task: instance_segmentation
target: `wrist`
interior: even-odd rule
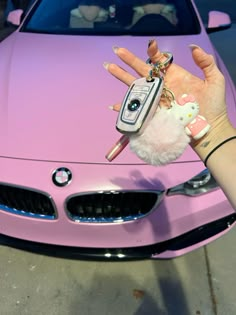
[[[227,114],[224,114],[211,124],[211,128],[207,134],[202,138],[198,141],[192,143],[192,147],[201,159],[202,161],[206,161],[205,160],[211,151],[213,150],[223,142],[227,139],[236,136],[236,130],[232,125],[228,119]]]

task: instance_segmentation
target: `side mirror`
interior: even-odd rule
[[[232,23],[231,20],[230,16],[226,13],[218,11],[210,11],[208,16],[208,20],[207,33],[218,32],[216,31],[224,30],[230,28]]]
[[[13,25],[15,26],[19,26],[21,23],[23,15],[23,10],[19,9],[15,10],[14,10],[9,13],[7,17],[7,21],[8,23]]]

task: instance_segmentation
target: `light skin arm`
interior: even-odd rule
[[[200,105],[200,114],[206,118],[211,127],[210,131],[201,139],[197,141],[192,141],[191,145],[203,162],[210,152],[218,145],[227,139],[236,135],[236,130],[232,125],[228,118],[227,114],[225,96],[225,80],[222,74],[217,67],[214,58],[198,46],[191,45],[192,55],[193,59],[196,64],[203,72],[204,76],[204,80],[195,76],[176,64],[171,64],[166,72],[165,79],[166,86],[172,90],[177,97],[183,94],[193,94],[197,99]],[[209,158],[207,162],[207,167],[215,178],[234,208],[236,210],[236,138],[220,146]],[[114,51],[120,59],[134,70],[140,76],[147,76],[151,67],[127,49],[115,47]],[[105,68],[116,78],[129,86],[136,78],[131,74],[115,64],[104,63]],[[163,56],[158,48],[156,41],[150,41],[147,52],[153,63],[161,60]],[[119,111],[121,104],[115,104],[112,109]]]
[[[214,151],[207,161],[207,165],[206,165],[224,192],[228,199],[231,203],[234,209],[236,209],[236,176],[236,139],[232,139],[224,144]],[[236,130],[227,119],[222,119],[222,122],[219,118],[211,127],[210,131],[199,143],[193,144],[193,148],[200,158],[204,161],[209,153],[220,144],[224,142],[227,139],[236,136]]]

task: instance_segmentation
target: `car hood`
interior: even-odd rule
[[[125,36],[113,37],[103,37],[48,35],[15,32],[1,44],[0,53],[0,82],[1,86],[0,97],[1,136],[0,156],[28,159],[89,163],[108,163],[105,158],[106,152],[120,136],[115,127],[117,113],[110,111],[108,106],[121,101],[127,88],[124,84],[113,78],[103,67],[103,61],[120,63],[112,50],[112,46],[126,47],[142,58],[146,59],[146,48],[149,38],[145,37],[129,37]],[[175,61],[198,75],[202,75],[193,62],[188,45],[193,42],[213,53],[212,47],[205,34],[192,36],[161,37],[158,41],[162,49],[173,52]],[[143,163],[127,149],[115,160],[115,163]],[[198,158],[189,147],[179,161],[195,160]]]

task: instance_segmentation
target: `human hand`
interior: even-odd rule
[[[203,71],[204,79],[201,79],[187,71],[187,70],[174,63],[171,64],[166,71],[165,78],[165,85],[174,93],[177,98],[183,94],[191,94],[195,96],[200,106],[200,114],[206,118],[211,127],[209,134],[198,141],[193,141],[192,146],[200,156],[203,159],[208,150],[204,149],[209,146],[209,149],[217,143],[217,139],[219,139],[223,129],[228,128],[230,134],[232,126],[229,123],[226,110],[225,95],[225,81],[223,76],[217,67],[213,57],[197,46],[191,45],[193,59],[197,66]],[[140,76],[146,77],[150,71],[151,67],[128,50],[124,48],[119,48],[115,47],[115,52],[120,59],[134,70]],[[105,66],[109,72],[118,79],[129,86],[131,85],[136,78],[131,74],[115,64],[109,64]],[[158,61],[162,61],[163,56],[157,46],[157,42],[154,40],[149,43],[147,53],[153,64]],[[115,104],[112,109],[119,111],[120,104]]]
[[[225,95],[225,82],[223,76],[215,64],[213,56],[209,55],[203,51],[200,47],[191,45],[194,62],[203,70],[205,77],[205,81],[192,74],[183,68],[174,63],[171,64],[166,71],[165,78],[165,85],[175,94],[176,98],[180,97],[183,94],[191,94],[195,96],[201,107],[200,114],[207,118],[208,122],[211,124],[221,116],[226,114]],[[118,57],[125,63],[135,70],[139,76],[147,77],[151,67],[128,50],[124,48],[116,48],[115,51]],[[136,78],[132,75],[124,70],[116,64],[109,64],[107,69],[111,74],[124,83],[130,86]],[[155,63],[162,60],[163,56],[158,48],[156,41],[151,41],[147,51],[149,57],[153,63]],[[119,106],[118,104],[114,106],[114,110],[119,110]]]

